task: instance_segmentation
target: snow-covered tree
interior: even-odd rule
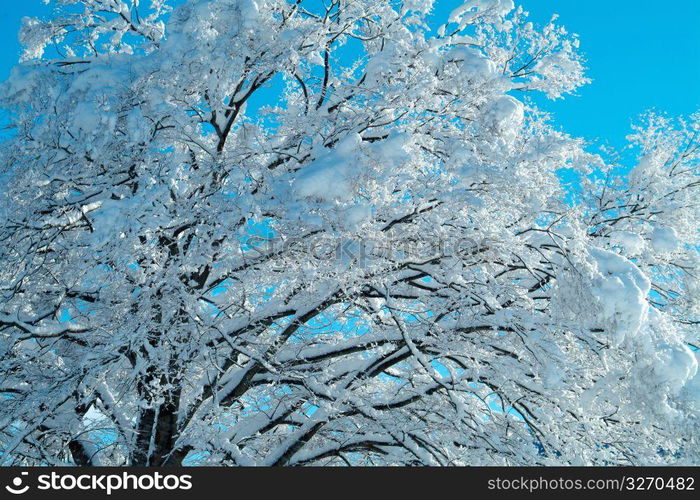
[[[467,0],[434,30],[430,0],[192,0],[53,0],[57,14],[50,20],[25,19],[20,35],[25,47],[24,59],[1,88],[0,105],[7,111],[12,127],[0,154],[0,460],[5,464],[220,465],[611,464],[698,463],[700,377],[696,376],[699,314],[698,209],[700,115],[675,122],[659,114],[646,116],[630,139],[640,152],[638,165],[627,175],[613,159],[586,153],[586,144],[555,129],[527,97],[536,91],[557,99],[587,83],[577,39],[554,22],[537,29],[510,0]]]

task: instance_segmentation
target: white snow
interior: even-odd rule
[[[371,206],[358,204],[346,209],[344,213],[345,217],[345,226],[352,229],[358,227],[371,218]]]
[[[695,207],[686,175],[668,175],[666,162],[688,143],[680,130],[640,129],[635,140],[648,157],[636,171],[639,183],[609,182],[605,191],[590,172],[607,170],[606,158],[587,152],[585,142],[554,129],[520,89],[558,95],[586,83],[574,39],[553,24],[540,31],[519,13],[510,21],[503,18],[514,5],[510,0],[451,0],[452,23],[437,37],[420,26],[433,21],[415,11],[431,8],[432,0],[334,2],[340,30],[283,0],[186,0],[170,11],[155,0],[136,17],[134,0],[84,0],[85,15],[62,14],[51,30],[69,29],[66,65],[50,63],[57,50],[46,51],[44,62],[24,64],[0,90],[0,105],[12,110],[13,133],[0,152],[0,211],[7,249],[0,250],[0,280],[15,291],[0,307],[3,354],[0,372],[16,371],[0,388],[12,390],[12,405],[0,405],[0,420],[12,422],[44,404],[53,414],[44,440],[33,425],[3,448],[3,463],[30,458],[67,463],[71,458],[52,442],[82,436],[96,444],[102,466],[144,462],[132,438],[142,425],[138,418],[180,389],[178,443],[192,448],[187,463],[197,465],[314,464],[341,465],[340,451],[352,465],[456,464],[627,463],[624,449],[599,447],[612,436],[642,464],[671,461],[658,453],[696,435],[694,402],[700,397],[697,356],[684,346],[696,342],[693,327],[677,320],[697,318],[700,287],[690,273],[675,272],[674,264],[692,263]],[[568,190],[556,177],[562,167],[581,175],[581,192],[573,208],[559,210]],[[29,22],[25,39],[38,57],[49,25]],[[535,448],[528,417],[517,401],[530,400],[546,457]],[[320,100],[323,56],[332,39],[334,59],[325,97]],[[654,307],[650,281],[674,294],[673,307]],[[83,397],[100,399],[85,417],[74,410]],[[679,174],[696,164],[692,154],[675,169]],[[168,20],[168,38],[159,42],[159,25]],[[350,445],[372,442],[384,453]],[[84,41],[95,40],[95,51],[85,50]],[[114,356],[127,349],[136,359]]]
[[[131,209],[132,205],[128,199],[122,200],[115,200],[107,199],[99,202],[99,206],[87,206],[83,207],[83,212],[87,214],[93,229],[92,238],[94,250],[100,249],[112,242],[125,231],[128,231],[128,223],[124,215]]]
[[[655,358],[653,363],[653,367],[656,377],[658,383],[666,385],[672,392],[676,392],[680,390],[691,380],[695,377],[698,371],[698,362],[694,353],[685,344],[680,344],[660,343],[657,347],[654,354]]]
[[[253,0],[243,0],[238,3],[238,7],[240,10],[240,21],[243,28],[247,30],[254,30],[260,25],[259,16],[259,5]]]
[[[433,7],[435,0],[403,0],[403,9],[408,10],[422,12],[429,12]]]
[[[651,178],[652,178],[659,172],[659,161],[654,155],[650,154],[641,158],[639,162],[629,173],[629,180],[630,186],[640,188],[647,184]]]
[[[94,108],[94,104],[87,102],[80,102],[74,109],[72,117],[72,123],[75,130],[80,130],[86,133],[94,133],[102,121],[100,115]]]
[[[520,101],[509,95],[502,95],[489,102],[485,108],[482,120],[485,125],[506,140],[510,140],[514,139],[522,126],[524,119],[524,106]]]
[[[350,200],[355,193],[356,179],[354,175],[356,171],[355,158],[355,153],[361,141],[359,134],[351,134],[343,139],[329,152],[321,156],[304,168],[298,175],[293,184],[293,190],[300,198],[313,198],[321,201]]]
[[[625,254],[630,255],[636,255],[642,252],[646,244],[643,238],[638,234],[628,231],[616,231],[610,235],[610,241],[613,246],[620,247]]]
[[[655,227],[650,236],[650,240],[652,248],[655,250],[662,253],[671,252],[677,249],[679,245],[679,239],[676,230],[671,227]]]
[[[694,357],[696,370],[694,374],[689,377],[683,389],[683,391],[686,396],[692,403],[696,409],[700,411],[700,372],[697,368],[700,363],[700,350],[696,350],[695,352],[691,353]]]
[[[592,282],[591,290],[598,303],[601,316],[605,323],[613,325],[612,338],[614,345],[621,345],[628,337],[633,336],[639,331],[647,317],[648,305],[646,299],[650,290],[650,281],[636,265],[624,257],[607,250],[596,248],[590,248],[589,253],[596,268],[597,273]]]
[[[490,11],[499,16],[504,16],[514,9],[514,4],[512,0],[468,0],[452,11],[449,17],[449,23],[459,23],[461,27],[466,25],[483,11]]]
[[[495,63],[474,49],[463,47],[456,47],[449,52],[448,58],[453,61],[459,62],[461,75],[469,79],[488,79],[497,73],[496,67]]]
[[[47,45],[49,44],[53,36],[60,35],[65,32],[62,28],[59,32],[54,25],[43,22],[37,18],[25,17],[22,20],[22,25],[19,34],[19,40],[24,49],[21,60],[24,61],[41,58]]]
[[[372,157],[373,158],[382,162],[381,169],[389,169],[401,167],[402,163],[406,162],[410,160],[410,156],[406,149],[410,138],[408,134],[402,133],[393,133],[386,139],[372,144],[370,148]]]

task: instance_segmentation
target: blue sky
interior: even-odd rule
[[[515,0],[527,9],[536,23],[544,24],[555,11],[560,15],[559,22],[581,37],[581,47],[588,60],[588,75],[594,82],[580,90],[578,96],[552,102],[538,99],[538,103],[553,113],[557,124],[573,135],[601,141],[617,147],[624,146],[624,137],[629,133],[631,120],[646,110],[654,108],[675,115],[689,114],[700,108],[700,0],[677,0],[666,2],[653,0]],[[0,80],[5,80],[20,51],[17,34],[22,16],[44,16],[51,11],[41,0],[0,0]],[[446,16],[461,0],[437,0],[437,15]]]

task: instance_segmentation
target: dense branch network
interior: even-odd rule
[[[121,0],[53,0],[59,10],[52,21],[26,20],[22,32],[26,59],[2,87],[2,106],[10,112],[14,131],[1,150],[0,299],[0,459],[4,464],[155,465],[201,464],[262,465],[642,464],[697,461],[698,347],[698,116],[679,122],[650,114],[630,138],[641,152],[639,164],[625,177],[613,161],[586,152],[581,141],[554,130],[525,96],[536,90],[556,99],[587,83],[576,39],[553,22],[538,30],[509,0],[467,0],[436,30],[429,22],[432,0],[191,0],[171,9],[164,0],[147,5]],[[568,192],[558,177],[566,168],[579,185]]]

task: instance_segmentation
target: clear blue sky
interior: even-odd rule
[[[571,134],[592,139],[599,138],[615,146],[622,146],[632,118],[651,107],[675,115],[688,114],[700,108],[700,0],[678,0],[663,2],[654,0],[515,0],[530,12],[534,21],[543,25],[555,11],[560,15],[559,22],[580,36],[582,49],[588,60],[588,75],[594,82],[579,91],[579,96],[543,105],[554,114],[558,124]],[[6,78],[19,53],[17,33],[22,16],[45,16],[50,10],[41,0],[0,0],[0,80]],[[448,14],[461,0],[437,0],[438,13]]]

